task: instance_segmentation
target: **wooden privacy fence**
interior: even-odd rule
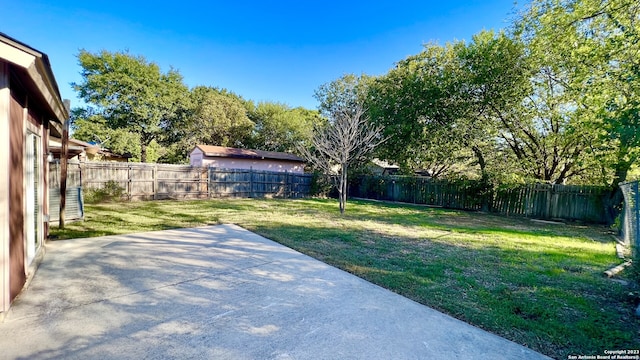
[[[612,191],[606,187],[551,184],[528,184],[513,189],[496,191],[492,199],[492,211],[503,214],[512,215],[520,215],[534,218],[555,220],[556,219],[584,221],[595,223],[607,223],[606,208],[606,198],[610,197]]]
[[[85,162],[80,164],[82,186],[86,189],[99,189],[110,183],[116,183],[123,189],[126,197],[131,200],[165,199],[172,198],[178,199],[228,197],[269,197],[297,198],[309,196],[312,175],[286,172],[275,172],[259,171],[251,169],[225,169],[163,164],[130,163]]]
[[[507,189],[488,191],[477,182],[453,182],[426,178],[402,176],[361,176],[352,180],[349,189],[349,196],[355,197],[430,205],[463,210],[486,210],[505,215],[513,215],[552,220],[561,220],[584,221],[596,223],[603,223],[607,222],[605,200],[610,194],[610,190],[604,187],[538,184],[529,184]]]

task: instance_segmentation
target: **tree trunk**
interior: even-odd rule
[[[610,185],[611,189],[611,193],[605,200],[605,206],[606,222],[610,224],[614,223],[616,218],[622,211],[624,204],[624,198],[619,184],[625,181],[629,170],[633,161],[626,161],[620,158],[620,155],[615,168],[614,177]]]
[[[347,168],[346,164],[342,164],[341,167],[340,181],[339,188],[339,203],[340,213],[344,215],[346,205],[347,187]]]
[[[140,160],[142,163],[146,163],[147,161],[147,145],[144,140],[142,141],[141,142],[141,147]]]
[[[624,206],[624,197],[621,188],[617,186],[612,188],[608,196],[604,197],[605,215],[605,219],[606,223],[610,225],[614,223],[616,218],[620,215]]]
[[[472,150],[477,159],[478,163],[480,167],[483,178],[486,172],[486,162],[481,149],[477,146],[473,145],[475,146],[472,146]]]
[[[489,180],[489,175],[486,169],[486,161],[483,154],[481,149],[477,146],[473,146],[472,150],[477,159],[481,172],[481,182],[480,180],[481,187],[480,191],[481,201],[481,211],[488,212],[491,206],[492,195],[491,188]]]
[[[626,181],[627,176],[630,169],[634,161],[626,161],[622,159],[618,159],[615,169],[614,177],[610,185],[613,188],[618,187],[620,183]]]

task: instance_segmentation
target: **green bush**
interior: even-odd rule
[[[331,181],[330,177],[319,172],[315,171],[312,178],[310,186],[310,195],[320,197],[330,197],[335,191],[334,189],[335,187]]]
[[[84,189],[83,194],[85,203],[98,203],[105,202],[118,201],[122,199],[125,192],[125,188],[121,186],[117,181],[110,180],[104,184],[102,188],[88,188]]]

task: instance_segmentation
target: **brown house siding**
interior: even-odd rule
[[[28,122],[37,127],[40,128],[40,124],[37,119],[37,116],[32,108],[28,108],[27,113],[27,118]]]
[[[0,61],[0,166],[0,258],[0,292],[0,315],[9,308],[10,300],[10,280],[9,261],[10,257],[9,248],[10,237],[9,224],[10,215],[9,196],[9,179],[8,168],[10,161],[10,146],[9,142],[10,134],[10,117],[11,97],[9,87],[9,67],[6,62]]]
[[[23,155],[24,143],[23,126],[24,128],[23,116],[24,112],[22,104],[18,100],[18,95],[13,91],[11,91],[10,116],[10,162],[9,166],[10,186],[10,220],[9,224],[10,238],[10,302],[14,299],[21,290],[26,280],[25,268],[24,235],[24,212],[23,205],[24,201],[23,190],[24,179],[23,168]]]
[[[36,268],[43,255],[48,213],[47,204],[47,160],[49,135],[61,137],[62,131],[61,126],[68,118],[69,114],[62,100],[46,54],[40,52],[0,32],[0,320],[4,317],[10,306]],[[37,154],[37,158],[32,159],[29,154]],[[40,143],[34,144],[34,138]]]

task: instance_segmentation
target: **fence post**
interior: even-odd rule
[[[127,180],[128,178],[127,187],[129,201],[133,200],[132,199],[132,187],[131,170],[131,165],[128,165],[127,172]]]
[[[632,252],[632,258],[637,260],[637,250],[638,242],[640,238],[640,202],[639,185],[640,181],[635,181],[633,186],[634,198],[634,210],[633,208],[635,225],[634,228],[635,232],[633,240],[634,240],[632,244],[630,244]]]
[[[252,198],[253,196],[253,169],[254,168],[250,167],[250,173],[249,171],[250,177],[250,181],[249,196],[247,197]]]
[[[525,208],[522,214],[526,217],[530,217],[531,212],[530,207],[531,209],[531,199],[532,195],[534,192],[534,184],[530,184],[525,187]]]
[[[208,169],[206,168],[200,168],[200,193],[199,195],[201,199],[202,195],[203,191],[206,199],[207,197],[208,199]],[[203,176],[207,177],[203,180],[202,178]],[[205,190],[201,187],[205,187],[206,186]]]
[[[413,186],[412,193],[413,203],[416,204],[416,200],[418,187],[418,179],[414,177],[412,180],[412,188]]]
[[[153,182],[152,186],[153,198],[155,201],[157,198],[158,187],[157,168],[157,164],[155,164],[152,169],[152,177]]]
[[[547,219],[551,219],[551,208],[553,197],[553,196],[555,189],[555,185],[551,184],[546,196],[547,201],[545,211],[544,218]]]
[[[289,184],[288,179],[288,172],[289,171],[285,170],[284,191],[284,196],[285,198],[289,198],[289,194],[288,187]]]
[[[79,164],[78,162],[79,176],[79,185],[82,190],[83,186],[83,168],[84,162],[80,162]]]
[[[212,176],[211,170],[211,166],[208,166],[207,169],[207,189],[208,197],[210,200],[211,196],[211,174]]]

